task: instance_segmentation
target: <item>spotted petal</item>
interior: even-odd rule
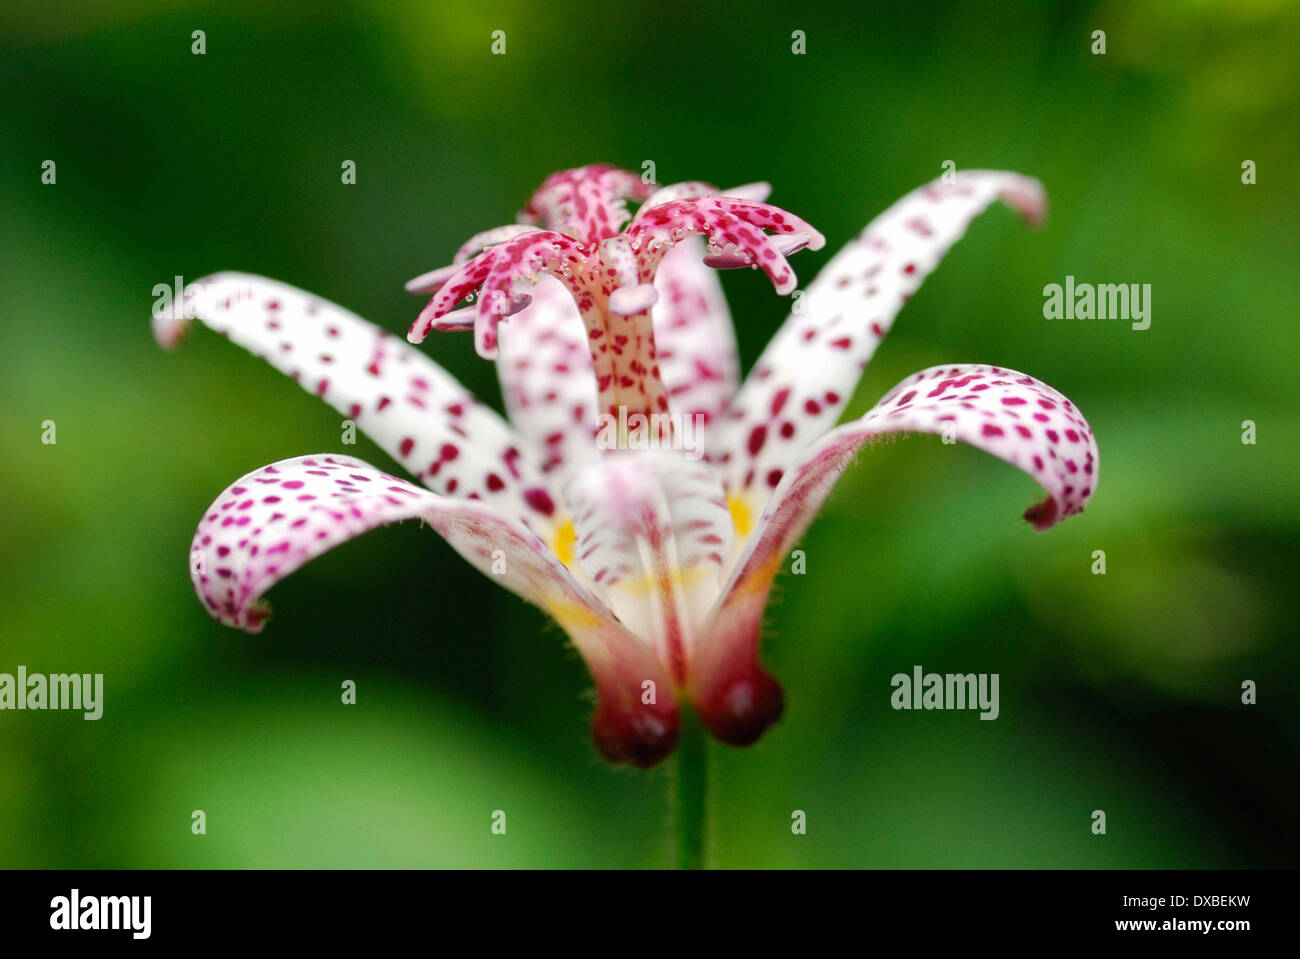
[[[710,451],[712,459],[725,463],[727,492],[744,498],[748,509],[757,515],[780,479],[810,445],[834,425],[857,384],[862,371],[902,307],[978,214],[1000,197],[1032,224],[1042,220],[1046,205],[1042,187],[1036,180],[1004,172],[969,171],[957,174],[953,183],[933,182],[904,197],[876,219],[828,263],[797,302],[797,308],[763,352],[726,413]]]
[[[583,322],[570,293],[553,277],[540,277],[532,292],[532,304],[509,320],[501,334],[497,368],[509,422],[541,452],[542,472],[554,475],[568,465],[583,461],[595,453],[595,435],[598,423],[596,383]]]
[[[350,458],[319,454],[281,461],[241,477],[214,501],[195,532],[191,555],[191,576],[201,601],[218,621],[252,632],[260,631],[268,611],[259,600],[274,584],[322,553],[380,525],[415,518],[425,520],[471,563],[505,587],[552,614],[569,635],[595,677],[600,698],[592,733],[603,753],[612,760],[651,765],[672,750],[677,734],[677,710],[672,691],[652,650],[620,625],[596,596],[580,585],[534,532],[515,517],[484,503],[443,497]],[[660,689],[654,703],[642,703],[643,683],[651,679]]]
[[[719,418],[737,389],[739,370],[735,334],[727,303],[715,271],[704,265],[704,242],[693,237],[677,245],[664,256],[654,280],[660,295],[652,315],[660,369],[669,397],[670,411],[686,416],[699,415],[706,425]]]
[[[393,335],[334,304],[277,281],[242,273],[219,273],[194,283],[183,313],[155,320],[155,332],[165,345],[175,344],[192,316],[287,374],[348,418],[430,488],[453,496],[480,498],[548,528],[556,506],[527,446],[495,412],[484,406],[440,366]]]
[[[928,368],[901,382],[863,417],[840,426],[816,443],[781,481],[744,550],[697,651],[695,697],[704,720],[721,735],[753,739],[776,717],[761,709],[772,683],[757,663],[757,648],[761,619],[773,578],[785,557],[821,507],[847,463],[867,441],[893,434],[917,432],[937,434],[984,450],[1026,472],[1047,491],[1049,497],[1024,513],[1039,531],[1081,511],[1098,486],[1098,449],[1090,427],[1070,401],[1051,387],[1015,371],[980,364]]]

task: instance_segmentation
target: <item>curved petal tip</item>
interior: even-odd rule
[[[1031,177],[1018,177],[1007,187],[999,195],[1022,219],[1027,226],[1038,228],[1045,222],[1048,210],[1048,203],[1045,189],[1040,181]]]

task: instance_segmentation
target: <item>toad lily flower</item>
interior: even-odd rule
[[[322,454],[283,460],[243,476],[216,498],[196,529],[190,570],[200,601],[221,622],[255,633],[267,614],[259,599],[272,585],[317,555],[380,524],[421,517],[471,563],[550,615],[563,627],[592,673],[598,693],[592,736],[606,758],[650,767],[672,751],[679,735],[679,703],[689,701],[715,737],[734,745],[752,744],[782,713],[783,693],[757,659],[761,618],[778,568],[828,495],[839,474],[864,443],[892,434],[936,433],[982,449],[1026,472],[1048,495],[1024,515],[1040,531],[1082,510],[1097,486],[1098,453],[1091,429],[1068,399],[1030,376],[990,365],[943,365],[908,376],[862,417],[835,425],[865,366],[900,309],[976,215],[1000,198],[1033,224],[1046,206],[1039,183],[1011,173],[969,171],[906,195],[831,259],[740,386],[734,334],[714,268],[757,267],[784,293],[796,285],[785,255],[824,241],[806,222],[765,203],[763,184],[726,192],[693,182],[652,192],[635,174],[597,165],[549,177],[513,224],[478,235],[463,246],[452,265],[412,280],[407,288],[433,296],[407,335],[415,343],[433,329],[472,329],[478,352],[495,359],[510,423],[485,407],[423,353],[337,306],[273,280],[243,274],[221,273],[196,284],[182,315],[155,322],[159,341],[174,344],[191,314],[282,370],[351,419],[418,479],[423,487],[351,458]],[[652,449],[597,442],[600,418],[662,414]],[[702,423],[699,451],[681,449],[682,416]]]

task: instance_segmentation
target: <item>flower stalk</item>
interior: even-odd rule
[[[685,709],[681,718],[681,731],[674,780],[674,814],[676,837],[676,864],[678,869],[702,869],[708,866],[708,837],[709,826],[708,803],[708,744],[705,728],[693,710]]]

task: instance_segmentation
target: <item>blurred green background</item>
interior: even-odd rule
[[[1086,514],[1040,536],[1016,517],[1038,494],[1031,481],[988,456],[920,437],[863,453],[806,539],[808,575],[781,579],[764,655],[787,692],[787,716],[753,749],[715,747],[716,861],[723,866],[1102,867],[1297,865],[1300,705],[1296,694],[1297,422],[1297,4],[1238,1],[1154,4],[789,4],[427,3],[91,2],[0,6],[0,357],[0,504],[0,670],[104,672],[107,703],[97,724],[70,713],[0,712],[0,866],[658,866],[668,864],[666,771],[619,771],[600,762],[588,740],[589,677],[560,632],[413,523],[374,532],[318,560],[271,592],[276,617],[257,638],[216,626],[195,601],[185,566],[192,530],[206,504],[240,473],[288,455],[339,450],[391,467],[374,445],[340,446],[338,416],[259,361],[202,329],[174,356],[156,349],[148,329],[153,285],[227,268],[286,279],[402,332],[422,303],[401,290],[404,279],[443,263],[469,234],[507,221],[546,173],[589,162],[656,163],[659,181],[773,182],[773,200],[822,228],[829,247],[793,259],[803,282],[876,212],[954,163],[1029,172],[1046,183],[1053,208],[1045,230],[1027,232],[1001,207],[982,217],[901,315],[848,412],[858,414],[904,375],[938,362],[993,362],[1032,373],[1072,397],[1092,423],[1102,449],[1099,492]],[[1001,718],[890,710],[890,676],[913,667],[1001,674]],[[1152,327],[1042,319],[1042,287],[1069,274],[1082,281],[1152,283]],[[789,309],[759,275],[724,275],[748,364]],[[499,402],[493,368],[450,334],[423,347],[481,396]],[[358,705],[339,704],[342,680],[358,682]],[[206,810],[207,836],[190,835],[193,809]],[[1245,679],[1259,683],[1258,706],[1239,701]],[[506,837],[488,831],[494,809],[507,811]],[[1107,812],[1108,835],[1091,835],[1092,810]],[[794,809],[808,813],[807,836],[790,834]],[[1094,29],[1107,31],[1107,55],[1089,53]],[[1090,574],[1094,549],[1106,550],[1108,575]],[[507,31],[507,55],[489,54],[495,29]],[[44,160],[57,161],[57,185],[41,185]],[[57,422],[57,445],[39,442],[45,419]],[[794,29],[806,31],[807,55],[791,55]],[[1256,162],[1258,184],[1241,184],[1242,161]],[[206,31],[206,55],[191,55],[193,30]],[[346,159],[357,162],[356,185],[339,183]],[[1257,423],[1257,445],[1240,441],[1245,419]]]

